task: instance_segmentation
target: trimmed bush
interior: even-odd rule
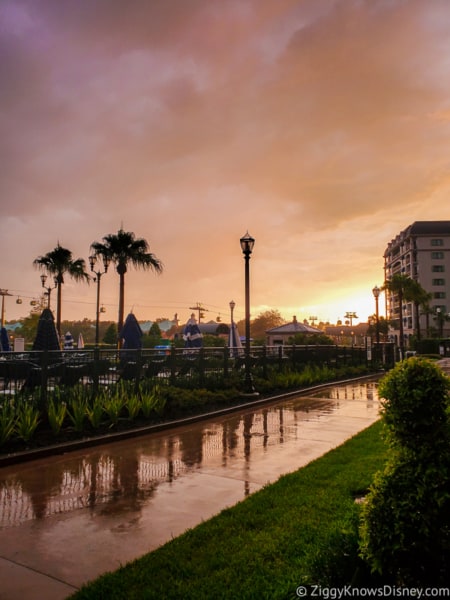
[[[449,424],[446,410],[450,381],[437,366],[424,359],[413,358],[398,364],[379,384],[380,397],[384,398],[383,415],[387,437],[393,451],[385,470],[377,474],[362,512],[361,535],[361,555],[368,563],[372,571],[381,575],[385,583],[410,586],[436,585],[448,583],[448,573],[450,569],[450,441]]]

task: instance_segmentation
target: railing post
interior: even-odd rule
[[[280,345],[278,348],[278,365],[279,373],[282,373],[283,367],[283,345]]]
[[[48,390],[48,367],[49,361],[48,354],[48,350],[44,350],[42,355],[41,370],[41,402],[42,404],[41,409],[45,408],[47,402]]]
[[[263,347],[262,357],[263,369],[263,378],[266,379],[268,378],[267,363],[267,348],[265,344]]]
[[[205,377],[205,366],[204,353],[205,351],[203,346],[199,350],[198,360],[199,380],[200,385],[203,385]]]
[[[223,351],[223,355],[224,363],[223,361],[224,378],[227,378],[229,374],[229,356],[230,352],[228,346],[224,346]]]
[[[175,382],[176,378],[176,349],[175,345],[172,345],[171,350],[169,357],[170,371],[170,383],[172,384]]]

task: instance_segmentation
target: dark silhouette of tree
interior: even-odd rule
[[[123,327],[124,319],[125,287],[125,275],[130,264],[137,268],[141,268],[145,270],[152,269],[158,274],[162,272],[163,266],[160,260],[153,254],[149,252],[149,246],[147,240],[140,238],[136,238],[134,232],[125,232],[122,228],[115,234],[109,234],[103,237],[103,242],[93,242],[90,249],[97,255],[108,258],[115,264],[117,273],[119,274],[119,300],[118,333]]]
[[[90,277],[85,268],[85,261],[80,258],[73,260],[71,251],[61,246],[58,241],[57,246],[51,251],[44,255],[40,256],[33,261],[34,266],[54,278],[57,291],[57,307],[56,326],[59,337],[61,335],[61,318],[62,296],[62,286],[64,283],[64,275],[67,274],[76,281],[90,281]]]

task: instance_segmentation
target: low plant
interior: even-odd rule
[[[103,409],[106,414],[109,418],[111,427],[117,425],[119,420],[120,416],[125,404],[125,400],[122,395],[120,386],[116,390],[112,391],[110,395],[105,396],[103,403]]]
[[[9,402],[5,402],[4,404],[0,406],[0,446],[9,440],[13,435],[15,430],[16,422],[16,413],[13,405]]]
[[[141,397],[141,409],[143,414],[145,418],[149,418],[155,407],[157,400],[157,395],[154,389],[151,391],[143,391]]]
[[[96,394],[86,406],[86,415],[88,420],[94,429],[99,429],[104,413],[105,391],[101,390]]]
[[[52,397],[48,399],[47,406],[47,418],[52,431],[56,437],[60,432],[65,419],[67,414],[67,407],[66,403],[59,398]]]
[[[76,432],[82,432],[84,427],[84,423],[87,417],[88,397],[86,392],[81,386],[76,386],[71,392],[68,398],[67,414]]]
[[[18,408],[16,414],[15,432],[19,438],[28,443],[32,438],[40,422],[40,410],[31,403],[23,402]]]
[[[133,421],[138,415],[141,409],[142,402],[139,394],[134,393],[128,397],[126,401],[126,409],[128,413],[128,417],[130,421]]]

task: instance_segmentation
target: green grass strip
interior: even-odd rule
[[[355,496],[365,491],[372,481],[374,473],[383,466],[388,450],[381,436],[381,423],[377,422],[342,445],[294,473],[282,477],[275,483],[267,486],[233,507],[221,511],[218,515],[194,528],[147,555],[128,564],[113,573],[104,575],[72,596],[75,600],[122,599],[209,599],[214,598],[257,599],[295,598],[295,588],[301,584],[324,583],[316,579],[329,560],[336,566],[343,557],[342,541],[347,538],[356,539],[359,505],[354,501]],[[341,556],[336,559],[336,546]]]

